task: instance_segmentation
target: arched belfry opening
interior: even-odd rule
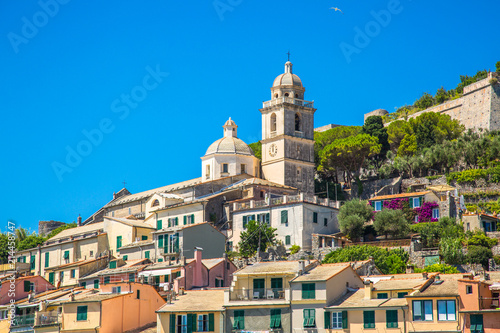
[[[299,113],[296,113],[295,116],[295,131],[301,131],[301,117]]]

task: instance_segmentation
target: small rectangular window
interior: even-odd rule
[[[75,269],[72,269],[70,272],[70,278],[75,278],[76,273]]]
[[[137,290],[136,293],[136,298],[139,299],[140,299],[140,290]]]
[[[78,306],[77,309],[77,321],[86,321],[87,319],[87,315],[88,307],[86,306]]]
[[[282,210],[281,213],[281,223],[288,223],[288,210]]]
[[[432,211],[432,218],[437,219],[439,219],[439,208],[434,208]]]
[[[432,301],[430,300],[426,300],[424,301],[414,301],[412,302],[413,306],[413,320],[416,321],[432,321],[433,319],[433,310]]]
[[[271,309],[270,312],[270,328],[273,329],[277,329],[281,328],[281,309]]]
[[[473,292],[472,285],[466,285],[466,294],[472,294]]]
[[[315,299],[315,283],[302,283],[302,299]]]
[[[146,259],[150,259],[150,251],[145,251],[145,257]]]
[[[304,321],[303,322],[303,327],[306,328],[313,328],[316,326],[315,319],[315,309],[304,309],[303,312]]]
[[[313,223],[318,223],[318,214],[317,212],[313,212]]]
[[[408,295],[408,292],[398,292],[397,296],[399,297],[397,298],[405,298],[406,295]]]
[[[133,273],[129,273],[129,282],[134,282],[135,280],[135,274]]]
[[[241,172],[239,173],[244,174],[246,173],[246,165],[245,164],[241,164]]]
[[[377,299],[387,299],[388,297],[388,293],[378,293],[377,295]]]
[[[326,218],[324,218],[324,226],[327,226],[328,224],[328,219]]]
[[[417,198],[412,198],[413,202],[413,208],[417,208],[421,207],[421,201],[422,201],[421,197],[415,197]]]
[[[382,201],[376,201],[375,204],[375,211],[381,211],[382,209]]]
[[[148,239],[148,236],[146,235],[142,235],[141,238],[142,242],[143,241]]]
[[[161,230],[162,228],[162,220],[157,220],[157,230]]]
[[[223,165],[222,163],[222,173],[228,173],[228,164],[224,163]]]
[[[288,235],[285,237],[285,245],[290,245],[291,243],[291,237],[292,236]]]
[[[342,323],[342,312],[332,312],[331,328],[334,329],[341,329],[343,328]]]

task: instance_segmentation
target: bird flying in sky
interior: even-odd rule
[[[329,9],[334,9],[335,11],[339,11],[343,14],[345,13],[341,12],[343,11],[336,7],[332,7]]]

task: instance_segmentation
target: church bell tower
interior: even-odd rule
[[[314,102],[304,100],[305,89],[299,77],[292,72],[292,64],[289,60],[285,65],[285,72],[276,78],[271,89],[271,100],[264,102],[261,111],[262,117],[262,171],[264,179],[284,185],[295,187],[303,192],[313,194],[315,169],[314,158],[314,112]]]

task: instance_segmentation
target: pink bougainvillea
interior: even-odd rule
[[[437,219],[432,217],[432,212],[434,208],[438,208],[439,206],[437,202],[425,202],[421,207],[417,208],[414,209],[414,210],[418,217],[418,222],[436,222],[439,220]]]

